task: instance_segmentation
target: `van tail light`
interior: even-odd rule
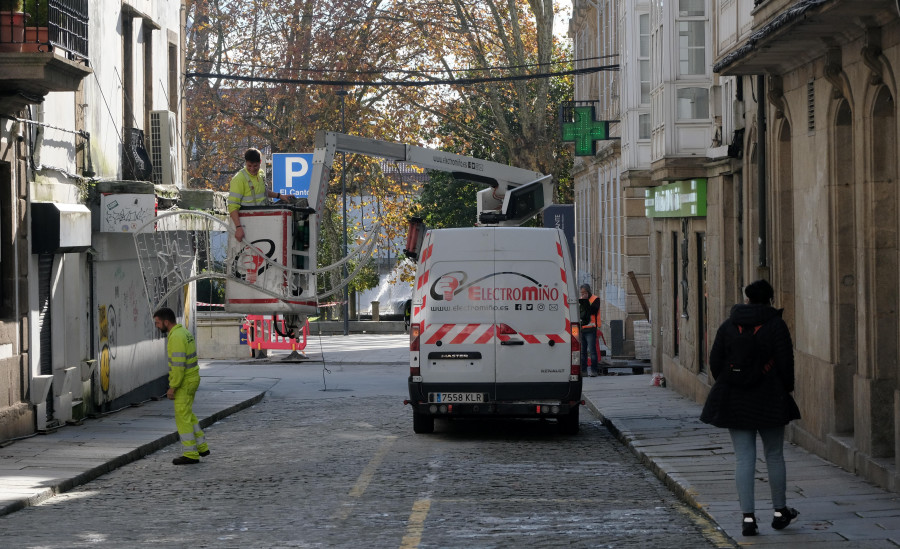
[[[420,343],[421,325],[418,323],[413,323],[410,325],[409,338],[409,351],[420,351]]]
[[[570,375],[580,375],[581,371],[581,363],[580,325],[577,323],[571,323],[571,366]]]
[[[409,332],[410,336],[410,341],[409,346],[410,352],[417,352],[420,350],[420,346],[421,324],[417,323],[411,323]],[[421,374],[420,366],[410,366],[410,376],[420,376]],[[418,364],[418,359],[415,363]]]

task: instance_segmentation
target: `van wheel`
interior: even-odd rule
[[[557,418],[560,433],[567,435],[573,435],[578,433],[579,429],[579,408],[577,406],[570,411],[568,415]]]
[[[413,428],[415,433],[420,434],[429,434],[434,432],[434,417],[430,415],[417,413],[413,413]]]

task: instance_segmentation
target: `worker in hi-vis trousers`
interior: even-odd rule
[[[208,456],[210,452],[197,418],[192,411],[193,401],[200,382],[199,369],[194,336],[189,331],[176,321],[175,312],[168,308],[162,308],[154,314],[155,325],[161,332],[167,334],[167,350],[169,370],[167,398],[174,401],[174,407],[176,426],[183,449],[183,455],[173,460],[174,465],[197,464],[201,456]]]

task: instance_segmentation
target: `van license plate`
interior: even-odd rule
[[[479,403],[484,402],[484,393],[429,393],[429,402],[438,403]]]

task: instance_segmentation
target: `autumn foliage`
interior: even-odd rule
[[[187,79],[185,88],[187,165],[190,187],[226,190],[229,178],[242,166],[242,150],[252,145],[267,153],[312,151],[316,130],[336,131],[384,140],[437,147],[553,174],[566,195],[569,158],[559,140],[555,116],[558,103],[571,97],[570,77],[541,78],[532,76],[563,70],[569,53],[553,35],[554,20],[560,26],[552,0],[394,0],[187,0]],[[345,168],[348,193],[372,197],[388,238],[402,237],[413,196],[419,192],[418,178],[384,174],[384,161],[348,154],[346,168],[336,160],[323,219],[323,248],[331,253],[319,263],[329,263],[339,258],[340,212],[340,171]],[[351,240],[360,227],[350,227]]]

